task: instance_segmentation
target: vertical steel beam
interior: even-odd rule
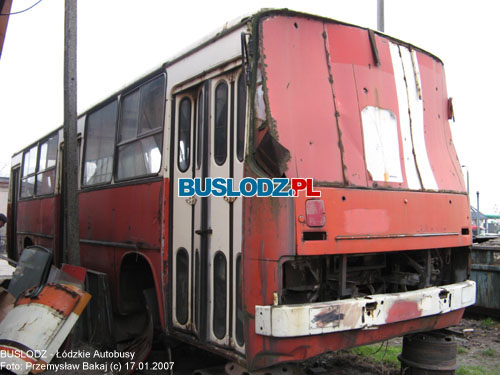
[[[78,193],[77,189],[78,177],[78,164],[77,123],[77,0],[65,0],[65,21],[64,70],[64,142],[63,165],[63,226],[64,244],[63,249],[65,262],[75,265],[80,265],[79,231],[78,212]]]

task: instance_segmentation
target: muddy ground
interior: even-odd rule
[[[458,326],[450,327],[447,332],[457,341],[457,375],[500,375],[500,322],[490,319],[477,320],[473,319],[463,319]],[[358,349],[327,354],[313,361],[309,361],[308,366],[304,368],[305,374],[344,375],[400,375],[400,363],[396,358],[401,351],[402,338],[396,338],[383,345],[377,344],[364,347],[362,351]]]
[[[363,348],[326,354],[303,363],[300,369],[300,374],[323,375],[400,375],[400,366],[397,356],[401,351],[402,338],[395,338],[386,343],[376,344]],[[456,372],[457,375],[500,375],[500,322],[490,319],[463,319],[459,326],[449,327],[449,334],[457,341],[457,363],[459,367]],[[175,375],[191,375],[198,365],[204,363],[204,371],[199,374],[223,374],[223,368],[224,360],[192,348],[181,348],[174,352],[174,358],[176,365]],[[156,356],[161,358],[161,353],[156,352]],[[152,374],[152,371],[145,374]]]
[[[372,345],[359,349],[329,353],[301,364],[300,369],[300,374],[325,375],[400,375],[400,366],[396,356],[401,352],[402,338],[396,338],[385,343]],[[456,372],[457,375],[500,375],[500,322],[490,319],[475,320],[471,319],[463,319],[459,326],[450,327],[448,333],[457,341],[457,360],[459,368]],[[179,375],[191,375],[196,369],[202,369],[198,374],[215,375],[224,374],[224,359],[194,348],[185,346],[181,346],[173,350],[172,359],[175,363],[174,374]],[[112,374],[108,366],[107,371],[100,371],[96,369],[89,371],[59,371],[49,372],[53,374]],[[165,352],[158,348],[150,354],[149,359],[150,363],[166,361],[168,357]],[[137,371],[138,375],[162,374],[169,373],[165,371],[150,371]],[[66,362],[63,360],[58,360],[54,362]]]

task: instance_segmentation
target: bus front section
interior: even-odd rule
[[[469,280],[471,235],[469,204],[458,159],[453,145],[448,121],[452,111],[446,90],[442,61],[425,51],[373,31],[320,18],[283,11],[263,13],[253,27],[254,40],[250,150],[245,173],[248,177],[312,178],[320,197],[308,197],[302,192],[296,197],[245,198],[243,205],[243,278],[247,363],[250,370],[288,361],[297,361],[327,352],[379,341],[413,332],[438,329],[458,323],[465,308],[475,302],[475,283]]]

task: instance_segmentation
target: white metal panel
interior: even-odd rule
[[[69,334],[80,316],[72,312],[66,317],[56,311],[45,305],[34,303],[20,305],[11,310],[0,324],[1,339],[10,341],[10,345],[1,345],[15,352],[23,352],[25,347],[30,351],[24,352],[25,358],[21,359],[17,354],[15,355],[10,354],[2,359],[2,366],[8,366],[8,369],[18,375],[31,373],[33,363],[50,363]]]
[[[243,254],[242,243],[243,235],[242,231],[243,225],[243,201],[241,197],[236,199],[233,203],[233,274],[233,295],[232,318],[233,345],[239,352],[244,353],[245,351],[245,344],[239,345],[236,339],[236,329],[238,314],[236,302],[238,293],[239,294],[243,292],[236,289],[237,281],[237,262],[238,256],[241,256],[241,273],[243,269]],[[233,141],[234,147],[234,151],[233,155],[234,161],[233,177],[234,181],[234,186],[239,186],[240,181],[243,179],[244,169],[244,163],[239,161],[237,154],[238,100],[239,91],[238,90],[238,76],[235,81],[235,96],[234,100],[235,106],[234,117],[234,124],[235,124]],[[246,142],[247,126],[245,126],[244,147],[246,146]],[[240,71],[239,75],[245,74],[241,71]],[[245,159],[245,151],[244,153],[243,160]],[[249,122],[245,119],[246,124]]]
[[[247,29],[243,26],[240,28],[236,29],[222,38],[167,67],[167,105],[164,138],[164,144],[163,163],[165,171],[168,171],[170,150],[170,130],[171,118],[171,107],[169,103],[173,95],[173,90],[181,83],[208,71],[212,68],[220,65],[241,56],[241,32]]]
[[[201,276],[203,273],[201,270],[201,235],[195,234],[193,240],[193,245],[194,255],[192,277],[193,286],[192,308],[194,312],[193,330],[196,334],[200,335],[200,322],[197,321],[197,315],[201,317],[201,307],[199,299],[201,291]],[[204,95],[208,95],[207,94],[202,87],[197,93],[196,123],[194,125],[195,129],[194,150],[194,158],[195,178],[202,178],[203,151],[207,146],[202,138],[203,126],[207,124],[204,120]],[[198,230],[202,228],[201,216],[202,214],[202,198],[198,198],[194,205],[194,222],[193,220],[194,230]],[[199,151],[200,153],[200,164],[197,163]],[[200,125],[200,114],[202,123]],[[195,283],[197,279],[199,283]]]
[[[193,198],[178,197],[178,184],[177,182],[179,178],[188,178],[192,177],[193,159],[193,146],[194,142],[193,138],[194,105],[195,102],[193,97],[189,95],[178,95],[175,100],[176,114],[176,125],[174,133],[174,155],[172,168],[174,168],[173,199],[173,221],[172,252],[173,256],[172,263],[172,314],[174,326],[182,329],[189,330],[191,326],[191,315],[192,297],[191,293],[192,287],[192,269],[193,251],[191,243],[192,229],[192,210]],[[179,113],[180,103],[185,97],[191,101],[191,110],[189,166],[186,171],[182,172],[178,167],[179,127]],[[187,276],[188,282],[188,317],[185,323],[179,322],[177,318],[177,294],[179,291],[177,284],[177,257],[181,248],[185,249],[188,255],[189,273]]]
[[[407,90],[412,138],[414,151],[416,156],[416,163],[422,182],[424,190],[438,190],[438,186],[433,173],[430,163],[426,147],[425,137],[424,118],[423,99],[421,99],[421,82],[416,80],[421,78],[418,69],[418,64],[413,64],[411,53],[407,47],[399,46],[405,76],[407,85]]]
[[[210,340],[218,344],[228,346],[230,343],[229,338],[229,318],[231,310],[229,303],[230,289],[229,274],[230,262],[229,249],[230,224],[229,203],[222,197],[217,197],[209,196],[208,210],[209,226],[213,231],[210,237],[208,274],[210,282],[209,293],[209,334]],[[231,116],[230,116],[231,90],[232,76],[222,76],[211,80],[211,109],[209,151],[209,176],[214,177],[229,178],[230,172],[230,132]],[[226,305],[226,335],[222,338],[217,338],[214,333],[214,282],[214,262],[216,255],[220,252],[224,254],[226,261],[226,294],[227,298]],[[225,162],[221,165],[217,164],[214,159],[215,129],[215,95],[216,87],[224,81],[227,85],[228,90],[227,119],[227,137],[226,141],[227,155]]]
[[[34,350],[45,350],[48,343],[59,329],[65,318],[62,314],[60,314],[44,305],[31,303],[17,306],[8,314],[0,324],[1,337],[4,339],[11,339],[24,345]]]
[[[400,128],[402,139],[406,180],[410,190],[421,190],[421,185],[416,166],[413,150],[413,145],[411,132],[410,121],[408,114],[408,99],[404,73],[398,45],[390,42],[390,50],[393,67],[397,96],[398,100]]]
[[[395,116],[391,111],[377,107],[367,106],[362,111],[362,122],[365,156],[368,171],[374,181],[397,182],[403,182],[401,168],[399,148],[399,138],[397,126],[397,120]]]
[[[293,337],[338,332],[356,329],[367,329],[391,323],[445,313],[467,307],[475,303],[475,281],[468,280],[463,282],[444,286],[432,287],[409,292],[384,294],[326,302],[295,305],[265,306],[256,306],[255,330],[257,334],[276,337]],[[399,306],[405,305],[405,313],[398,313]],[[391,309],[395,307],[396,313]]]

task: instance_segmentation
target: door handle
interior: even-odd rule
[[[196,230],[195,229],[195,234],[200,235],[208,234],[212,234],[213,232],[212,228],[206,228],[208,229],[200,230],[202,229]]]

